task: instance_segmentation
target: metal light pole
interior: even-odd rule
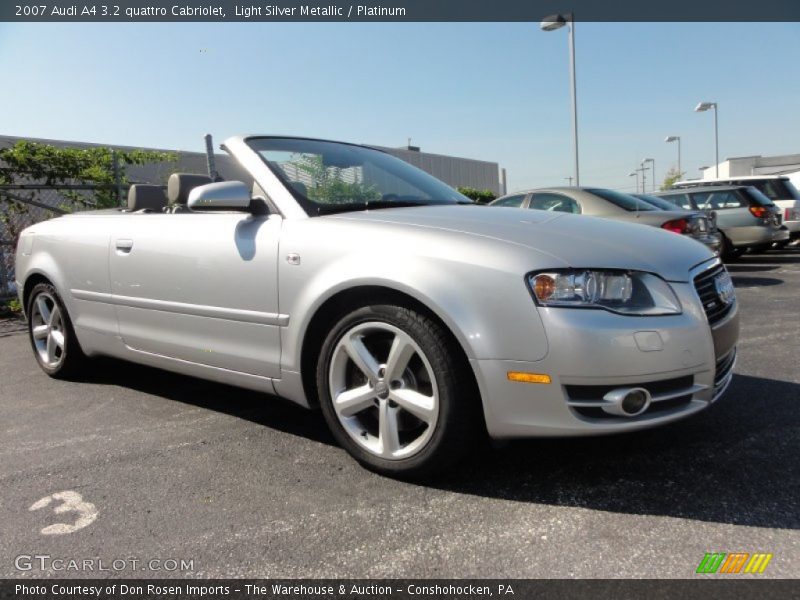
[[[694,108],[695,112],[704,112],[712,108],[714,109],[715,146],[715,156],[716,160],[715,173],[715,177],[719,179],[719,151],[718,128],[718,106],[716,102],[701,102]]]
[[[657,191],[656,190],[656,179],[655,166],[655,162],[653,158],[646,158],[642,160],[642,165],[643,167],[645,163],[650,162],[652,166],[652,180],[653,192]]]
[[[544,31],[553,31],[562,27],[569,23],[569,48],[570,68],[573,136],[574,156],[575,185],[580,187],[579,166],[579,156],[577,110],[576,72],[575,49],[575,35],[574,31],[575,27],[574,13],[564,14],[560,14],[550,15],[540,22],[540,28]]]
[[[683,178],[682,177],[681,162],[681,136],[671,136],[673,135],[665,137],[665,142],[669,143],[677,141],[678,153],[678,169],[679,179]]]
[[[640,167],[641,168],[636,169],[637,172],[641,172],[642,192],[643,194],[646,193],[646,174],[645,172],[650,169],[649,168],[644,166],[644,162]]]
[[[639,186],[639,176],[638,172],[634,171],[634,172],[629,173],[629,177],[636,177],[636,182],[635,189],[638,194]]]

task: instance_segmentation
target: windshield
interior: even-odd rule
[[[258,153],[269,167],[283,182],[305,210],[312,215],[368,209],[449,204],[473,204],[471,200],[427,173],[395,157],[380,151],[361,146],[325,141],[288,138],[249,138],[246,143]]]
[[[663,210],[667,210],[671,211],[676,210],[681,210],[681,207],[678,206],[667,200],[666,199],[654,196],[642,194],[635,194],[636,197]]]
[[[789,179],[766,179],[764,180],[744,180],[736,184],[755,187],[761,193],[771,200],[800,200],[800,194]]]
[[[746,189],[750,196],[756,204],[764,206],[774,206],[772,200],[763,193],[755,186],[750,186]]]
[[[659,210],[654,206],[633,196],[609,189],[593,188],[585,188],[585,191],[604,199],[613,204],[627,211],[652,211]]]

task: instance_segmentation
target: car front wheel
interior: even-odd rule
[[[472,378],[449,337],[440,325],[425,315],[399,306],[381,304],[360,308],[341,318],[328,334],[323,344],[317,370],[317,387],[324,416],[338,442],[355,458],[366,467],[385,474],[404,477],[420,477],[439,471],[459,458],[470,445],[478,424],[477,399]]]

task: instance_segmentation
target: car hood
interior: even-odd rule
[[[691,268],[714,257],[713,253],[703,245],[686,237],[650,226],[645,226],[595,217],[510,208],[493,208],[482,206],[427,206],[342,213],[321,218],[364,222],[383,223],[460,233],[516,245],[522,251],[534,251],[552,258],[554,268],[563,267],[612,268],[638,270],[656,273],[671,281],[688,281]]]

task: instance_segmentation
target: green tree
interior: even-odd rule
[[[311,184],[307,186],[307,194],[308,198],[322,204],[344,204],[376,201],[381,199],[381,193],[374,185],[370,185],[357,181],[346,181],[344,175],[345,169],[340,167],[326,166],[321,155],[307,155],[303,154],[294,158],[289,164],[306,175],[305,179],[310,180]]]
[[[677,170],[677,169],[673,167],[668,170],[659,189],[663,191],[671,189],[674,184],[682,178],[682,173]]]
[[[116,185],[117,179],[122,186],[128,185],[127,166],[175,162],[179,156],[175,153],[145,150],[116,151],[106,147],[73,148],[61,147],[22,140],[9,147],[0,149],[0,185],[31,183],[50,186],[91,184],[97,187],[88,194],[73,190],[59,190],[60,195],[72,203],[63,203],[59,208],[69,212],[75,207],[109,208],[119,206]],[[4,223],[13,242],[20,231],[33,220],[29,217],[29,205],[3,194],[0,189],[0,222]],[[15,190],[14,195],[30,200],[40,200],[41,190]],[[118,169],[115,175],[114,155],[116,155]]]
[[[128,166],[160,162],[175,162],[179,156],[175,153],[145,150],[116,151],[108,147],[65,148],[28,141],[18,141],[12,146],[0,150],[0,185],[34,181],[43,185],[94,184],[98,186],[93,197],[77,196],[73,198],[78,204],[104,208],[118,206],[115,184],[114,154],[117,158],[119,181],[126,186],[129,182],[126,171]]]
[[[470,187],[458,187],[457,190],[464,195],[480,204],[487,204],[498,197],[490,190],[480,190]]]

